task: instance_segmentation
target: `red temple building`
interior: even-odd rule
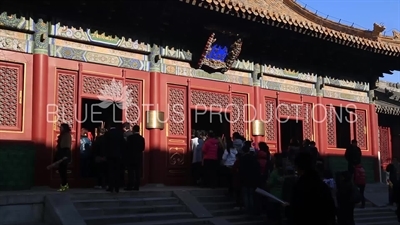
[[[24,188],[33,185],[59,185],[58,172],[46,170],[46,166],[51,163],[60,123],[67,122],[71,125],[74,143],[73,159],[68,173],[73,187],[83,183],[79,171],[79,143],[81,128],[92,130],[100,123],[84,122],[84,115],[94,115],[92,106],[101,100],[122,101],[119,109],[103,107],[97,121],[107,121],[111,111],[118,112],[120,119],[140,125],[146,141],[144,160],[143,183],[187,184],[189,180],[191,159],[189,147],[192,129],[212,129],[226,136],[238,131],[249,139],[267,142],[274,153],[286,148],[291,137],[314,140],[320,152],[334,171],[345,169],[344,151],[352,139],[357,139],[364,156],[363,163],[371,182],[379,179],[378,167],[389,162],[393,155],[400,158],[399,85],[378,81],[382,74],[400,69],[400,34],[393,30],[393,36],[384,36],[384,26],[376,24],[369,31],[345,25],[320,17],[292,0],[220,0],[120,1],[112,5],[108,2],[81,2],[61,7],[55,3],[41,1],[33,3],[6,0],[0,18],[0,189]],[[114,96],[105,97],[112,87],[119,88],[129,95],[118,99]],[[210,124],[208,112],[219,112],[231,122],[215,120]],[[208,117],[194,119],[195,110]]]

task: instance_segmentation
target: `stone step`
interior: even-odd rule
[[[267,220],[265,216],[255,217],[251,217],[241,214],[243,215],[238,215],[221,217],[221,218],[226,220],[230,223],[235,224],[248,224],[253,223],[253,222],[257,224],[259,222],[263,222],[261,223],[266,224]]]
[[[203,205],[207,210],[211,210],[226,209],[232,209],[236,206],[236,202],[232,201],[230,202],[222,202],[208,203],[204,203]]]
[[[74,204],[77,209],[88,208],[100,208],[121,207],[136,206],[143,205],[141,206],[150,205],[171,205],[178,204],[180,200],[174,197],[149,197],[147,198],[128,198],[122,199],[124,198],[114,199],[102,199],[78,200],[74,201]]]
[[[197,199],[200,203],[215,203],[228,202],[232,202],[232,200],[233,198],[228,196],[222,195],[217,195],[215,196],[198,196]]]
[[[395,213],[391,208],[383,207],[368,207],[364,209],[356,208],[354,211],[354,216],[356,224],[363,225],[385,225],[398,224],[397,219],[397,217]]]
[[[190,191],[191,194],[196,197],[207,196],[220,196],[228,194],[226,189],[205,189],[203,190],[194,190]]]
[[[83,217],[87,225],[102,225],[121,224],[126,223],[147,222],[152,222],[148,224],[154,224],[154,221],[163,221],[175,219],[186,219],[193,218],[192,213],[188,212],[173,212],[169,213],[147,213],[143,214],[121,215],[117,215],[97,216]]]
[[[46,223],[42,222],[33,222],[31,223],[25,223],[11,224],[9,225],[48,225]]]
[[[261,221],[246,221],[242,222],[244,221],[240,222],[231,222],[231,224],[236,225],[264,225],[268,223],[264,220],[259,220]]]
[[[114,225],[202,225],[211,224],[211,222],[207,219],[198,219],[192,218],[194,219],[175,219],[171,220],[155,221],[137,222],[131,223],[127,223],[111,224]]]
[[[173,205],[158,205],[146,206],[140,205],[142,206],[122,207],[99,208],[87,208],[79,209],[79,212],[83,217],[94,216],[119,215],[134,214],[153,213],[176,212],[183,212],[187,211],[186,206],[184,206],[179,204],[175,204]]]
[[[389,216],[381,215],[373,216],[363,217],[365,218],[359,217],[355,218],[355,222],[358,223],[362,224],[371,223],[380,223],[382,221],[393,221],[393,222],[397,221],[397,219],[396,214],[395,216],[393,212],[393,215]]]
[[[385,211],[365,211],[363,212],[355,212],[354,215],[355,218],[360,218],[369,217],[380,216],[378,215],[382,216],[393,215],[394,213],[395,212]]]
[[[393,211],[389,208],[385,207],[373,207],[357,208],[357,206],[354,210],[354,213],[363,213],[376,212],[380,212]]]
[[[242,215],[244,214],[243,211],[232,209],[234,208],[229,208],[231,209],[224,209],[214,210],[210,211],[213,216],[216,217],[221,217],[237,215]]]
[[[113,193],[111,193],[100,191],[99,192],[79,193],[74,193],[70,194],[71,201],[78,200],[100,199],[115,199],[128,198],[143,197],[141,198],[148,197],[172,197],[174,192],[170,191],[165,191],[167,192],[159,191],[126,191],[118,193],[119,194]]]
[[[394,220],[390,221],[386,221],[372,222],[366,222],[368,223],[362,222],[357,222],[354,224],[359,225],[399,225],[399,221],[398,223],[397,220],[392,221]]]

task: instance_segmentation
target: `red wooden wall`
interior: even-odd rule
[[[339,100],[266,90],[254,87],[194,78],[160,74],[159,79],[159,100],[157,108],[165,113],[167,122],[158,139],[152,138],[151,141],[158,140],[159,153],[156,159],[150,159],[151,142],[146,141],[146,151],[144,155],[144,164],[143,181],[147,183],[152,169],[159,168],[158,175],[153,176],[152,182],[171,184],[182,184],[188,181],[191,161],[189,151],[191,123],[190,118],[192,108],[229,112],[234,119],[231,124],[231,133],[238,132],[257,141],[266,141],[273,152],[281,149],[279,118],[297,118],[303,121],[303,137],[315,140],[322,154],[335,154],[342,155],[344,151],[335,145],[337,139],[335,129],[335,120],[331,119],[334,115],[331,106],[340,106],[349,103],[354,112],[353,138],[357,139],[364,155],[373,155],[373,132],[369,128],[373,121],[370,104],[352,103]],[[42,90],[47,97],[49,108],[47,118],[49,122],[45,124],[47,132],[46,145],[49,150],[36,155],[47,163],[51,162],[56,139],[59,131],[57,126],[62,122],[70,122],[75,146],[73,160],[69,168],[69,176],[73,182],[79,182],[79,159],[77,150],[80,133],[80,117],[82,98],[97,98],[100,89],[114,79],[126,85],[132,92],[132,100],[139,107],[133,106],[125,109],[125,116],[132,121],[136,121],[143,128],[144,124],[144,112],[149,109],[143,105],[149,103],[151,94],[150,73],[113,67],[53,58],[49,58],[48,90]],[[34,112],[30,112],[34,100],[32,94],[32,55],[4,51],[5,56],[11,58],[10,62],[0,61],[0,70],[6,71],[0,81],[2,85],[0,93],[2,106],[0,125],[0,140],[31,140],[32,121]],[[265,137],[252,137],[250,121],[257,118],[264,120],[265,126]],[[59,182],[58,174],[54,171],[48,172],[43,165],[36,171],[41,177],[55,185]],[[11,84],[3,82],[13,76],[14,84],[8,88],[2,87]],[[150,130],[142,129],[145,139],[150,140]]]

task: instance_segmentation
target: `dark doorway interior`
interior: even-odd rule
[[[203,130],[207,132],[211,130],[219,137],[225,136],[226,137],[230,137],[230,114],[228,113],[219,113],[219,114],[208,111],[191,110],[191,128],[195,130]]]
[[[349,145],[351,141],[352,134],[351,133],[351,127],[353,124],[354,128],[353,130],[354,134],[354,137],[356,137],[355,123],[351,123],[353,119],[351,113],[353,110],[343,107],[335,107],[336,132],[337,142],[337,148],[347,148]]]
[[[291,139],[296,139],[300,141],[300,143],[302,142],[303,138],[303,121],[299,120],[292,120],[290,119],[286,121],[286,119],[280,121],[280,125],[281,143],[281,152],[287,150]]]
[[[104,108],[99,106],[102,101],[91,99],[87,99],[83,98],[82,101],[81,119],[82,121],[81,127],[86,129],[94,134],[96,128],[100,127],[102,122],[105,122],[107,128],[108,123],[112,121],[118,122],[122,122],[123,113],[121,109],[115,104],[111,102],[108,104],[103,104],[104,106],[109,105],[107,108]]]

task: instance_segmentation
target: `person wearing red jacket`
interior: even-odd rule
[[[203,155],[203,166],[205,174],[204,175],[204,184],[209,187],[215,188],[217,184],[218,180],[218,171],[219,167],[218,152],[220,143],[218,139],[216,138],[214,133],[211,130],[208,134],[208,137],[205,142],[204,142],[202,151]]]

